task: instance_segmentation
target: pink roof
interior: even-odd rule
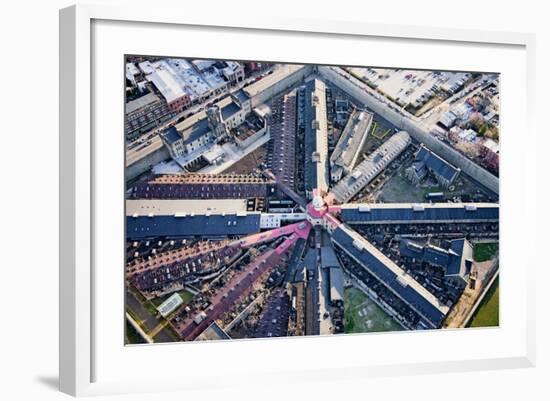
[[[303,221],[278,228],[268,231],[260,233],[250,235],[241,239],[240,241],[241,247],[249,247],[266,241],[270,241],[283,236],[291,234],[295,232],[302,238],[304,234],[306,238],[309,232],[309,228],[312,226],[307,221]],[[302,227],[305,222],[306,225]],[[307,227],[307,233],[305,234]]]

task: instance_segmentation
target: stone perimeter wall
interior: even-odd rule
[[[359,101],[363,102],[370,109],[383,117],[400,129],[406,131],[415,139],[420,142],[425,144],[429,149],[438,154],[457,167],[490,190],[497,194],[499,193],[499,179],[495,176],[463,155],[459,152],[448,145],[442,142],[429,133],[425,128],[419,126],[412,120],[389,108],[388,105],[377,99],[365,91],[364,87],[368,87],[343,70],[337,67],[320,66],[316,68],[318,73],[322,78],[346,92]]]

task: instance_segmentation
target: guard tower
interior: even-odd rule
[[[214,134],[215,138],[220,138],[228,135],[228,131],[223,121],[223,120],[220,108],[216,105],[215,105],[207,109],[208,126]]]

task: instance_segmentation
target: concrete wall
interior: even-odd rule
[[[430,134],[428,130],[422,127],[418,126],[416,122],[401,114],[397,111],[389,108],[388,105],[377,99],[366,91],[367,86],[355,78],[339,68],[335,67],[318,66],[318,72],[324,79],[348,93],[373,111],[389,121],[397,127],[408,132],[413,138],[420,142],[425,144],[428,148],[459,168],[465,173],[489,189],[497,194],[499,193],[499,179],[448,145],[442,142]],[[341,74],[347,75],[348,79]]]
[[[314,68],[310,65],[304,65],[303,67],[291,73],[286,77],[256,95],[251,99],[253,108],[258,106],[275,97],[287,89],[298,83],[311,74]]]
[[[169,150],[163,145],[162,147],[142,158],[130,165],[125,168],[126,176],[126,181],[131,180],[150,169],[154,165],[170,158]]]

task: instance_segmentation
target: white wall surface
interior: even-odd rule
[[[8,400],[53,400],[69,398],[57,392],[58,316],[57,312],[58,210],[58,9],[73,4],[64,0],[3,2],[0,27],[2,95],[2,115],[0,157],[3,185],[0,195],[2,211],[0,247],[3,258],[0,264],[0,290],[4,316],[0,330],[0,398]],[[550,35],[544,2],[514,2],[467,0],[448,3],[440,0],[376,2],[355,1],[323,3],[319,0],[256,2],[237,1],[203,2],[119,0],[95,2],[148,7],[158,7],[164,4],[181,4],[185,13],[240,9],[254,18],[254,13],[292,13],[302,18],[349,20],[363,19],[368,22],[530,32],[537,33],[537,120],[538,143],[526,144],[526,152],[538,152],[539,212],[543,213],[539,230],[540,250],[544,249],[542,233],[542,218],[547,221],[549,215],[541,209],[549,192],[541,185],[548,183],[548,166],[542,151],[549,146],[544,106],[547,105]],[[547,399],[549,370],[548,294],[549,268],[548,258],[541,258],[537,279],[538,289],[537,338],[538,366],[532,369],[373,379],[362,382],[321,382],[315,385],[278,387],[270,389],[251,387],[249,392],[227,390],[221,394],[207,391],[189,395],[164,394],[123,396],[115,399],[150,400],[170,398],[201,399],[325,399],[335,400],[358,399],[461,399]]]

